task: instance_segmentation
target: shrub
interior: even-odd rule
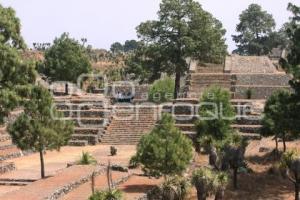
[[[117,148],[116,148],[113,146],[111,146],[110,149],[111,156],[113,156],[117,155]]]
[[[199,113],[200,119],[196,123],[197,132],[199,137],[208,136],[208,135],[212,136],[216,140],[223,140],[229,136],[233,133],[233,128],[232,130],[231,125],[234,119],[235,113],[233,108],[230,102],[230,94],[228,91],[216,86],[214,86],[207,89],[202,96],[200,102],[206,103],[199,108]]]
[[[174,120],[171,115],[167,114],[163,114],[162,118],[150,133],[151,134],[144,135],[138,144],[136,158],[143,166],[144,171],[152,175],[158,176],[163,175],[175,175],[180,174],[186,169],[192,158],[193,152],[192,141],[182,134],[180,130],[174,126]]]
[[[86,152],[82,152],[82,154],[80,160],[78,162],[79,165],[89,165],[96,164],[97,162],[96,160],[90,153]]]
[[[168,178],[162,185],[156,188],[150,193],[148,195],[148,199],[151,200],[166,200],[164,199],[173,200],[182,200],[186,197],[189,186],[190,186],[188,180],[184,178],[176,176],[174,177]]]
[[[173,99],[173,95],[175,86],[174,80],[172,78],[166,77],[166,78],[155,81],[151,87],[150,88],[148,92],[149,97],[149,101],[157,103],[162,103],[167,102]]]
[[[121,200],[122,198],[122,192],[119,190],[116,189],[114,190],[98,191],[94,193],[90,198],[89,196],[89,200]]]
[[[139,165],[140,164],[137,156],[135,155],[133,156],[132,156],[129,162],[129,168],[132,169],[137,168]]]
[[[246,92],[246,98],[248,99],[252,99],[253,94],[253,90],[251,89],[247,89]]]

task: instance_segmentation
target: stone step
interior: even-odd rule
[[[107,122],[107,120],[103,118],[83,118],[79,117],[77,118],[66,118],[66,120],[71,120],[73,121],[75,126],[84,127],[100,127],[98,128],[104,127],[106,122]]]
[[[0,174],[4,174],[11,171],[15,170],[15,164],[12,162],[0,162]]]
[[[239,133],[239,135],[247,139],[252,140],[261,140],[262,138],[260,134],[250,133]]]
[[[259,133],[262,126],[260,125],[232,125],[232,128],[237,129],[239,132],[244,133]]]
[[[56,108],[59,110],[84,110],[101,109],[106,108],[105,104],[103,103],[87,104],[73,104],[65,102],[61,103],[56,103]]]
[[[258,118],[252,118],[249,116],[250,117],[245,116],[247,117],[237,118],[235,122],[236,122],[237,125],[259,125],[261,124],[261,120]]]
[[[186,131],[191,132],[196,131],[196,128],[194,124],[176,124],[174,125],[182,131]]]
[[[8,159],[15,158],[22,156],[22,154],[21,150],[19,150],[16,146],[12,146],[12,147],[4,149],[5,150],[0,150],[0,161],[3,161]]]
[[[74,134],[71,136],[71,140],[74,141],[87,141],[89,145],[96,145],[99,141],[99,137],[98,135],[88,134]]]
[[[86,140],[70,140],[68,143],[69,146],[87,146],[88,145],[88,141]]]
[[[11,139],[10,135],[6,134],[2,134],[4,135],[0,135],[0,142],[12,141],[11,140]]]
[[[74,134],[87,134],[98,135],[103,133],[104,129],[100,128],[92,128],[92,127],[90,128],[86,127],[88,128],[80,127],[75,127],[74,132]]]
[[[32,182],[28,182],[16,181],[4,181],[0,180],[0,186],[25,186],[30,184]]]
[[[106,117],[110,116],[110,111],[106,110],[62,110],[59,112],[62,112],[65,118],[72,118],[76,117],[87,118],[95,117],[102,118],[108,118]]]

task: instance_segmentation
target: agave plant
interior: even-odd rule
[[[113,190],[98,191],[96,192],[88,199],[91,200],[121,200],[122,198],[122,192],[120,190],[115,189]]]
[[[197,196],[198,200],[206,200],[207,197],[211,195],[214,189],[214,173],[211,169],[205,168],[200,168],[193,172],[192,179],[192,183],[196,188],[197,192]]]
[[[223,172],[218,172],[215,176],[213,183],[213,187],[215,191],[215,200],[223,200],[224,198],[224,196],[225,190],[228,184],[228,174]]]
[[[79,165],[89,165],[96,164],[97,162],[96,160],[90,153],[86,152],[82,152],[82,154],[80,160],[78,162]]]

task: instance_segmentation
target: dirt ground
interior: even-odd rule
[[[275,147],[275,142],[270,138],[266,138],[259,141],[252,141],[249,145],[247,149],[246,155],[249,167],[253,170],[253,173],[243,174],[238,175],[238,182],[239,186],[238,190],[234,190],[231,181],[225,193],[225,200],[294,200],[294,187],[289,180],[282,177],[281,175],[277,174],[276,175],[268,173],[268,171],[273,164],[277,162],[273,155],[271,152]],[[300,150],[300,141],[293,142],[288,142],[288,149],[296,149]],[[193,188],[187,200],[196,200],[196,192]],[[206,156],[202,155],[199,155],[198,162],[202,163],[202,164],[208,160]],[[260,147],[266,148],[266,152],[259,152]],[[212,197],[207,199],[213,199]]]

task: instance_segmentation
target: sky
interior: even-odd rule
[[[28,46],[31,47],[34,42],[41,43],[48,42],[52,42],[54,38],[59,36],[64,32],[69,32],[71,36],[79,40],[82,38],[87,38],[89,43],[95,48],[103,48],[108,49],[112,43],[118,41],[123,42],[129,39],[136,39],[136,32],[135,28],[143,21],[157,19],[157,12],[159,8],[160,0],[41,0],[0,0],[0,4],[12,7],[16,10],[17,16],[21,19],[22,27],[22,34]],[[236,25],[239,21],[239,14],[248,7],[249,4],[254,3],[260,4],[263,8],[273,15],[277,25],[277,30],[284,23],[288,21],[290,14],[286,9],[289,2],[300,5],[300,0],[197,0],[202,4],[203,8],[211,13],[222,22],[224,27],[227,31],[226,36],[226,42],[229,47],[229,51],[235,50],[235,44],[232,40],[231,35],[235,34]]]

